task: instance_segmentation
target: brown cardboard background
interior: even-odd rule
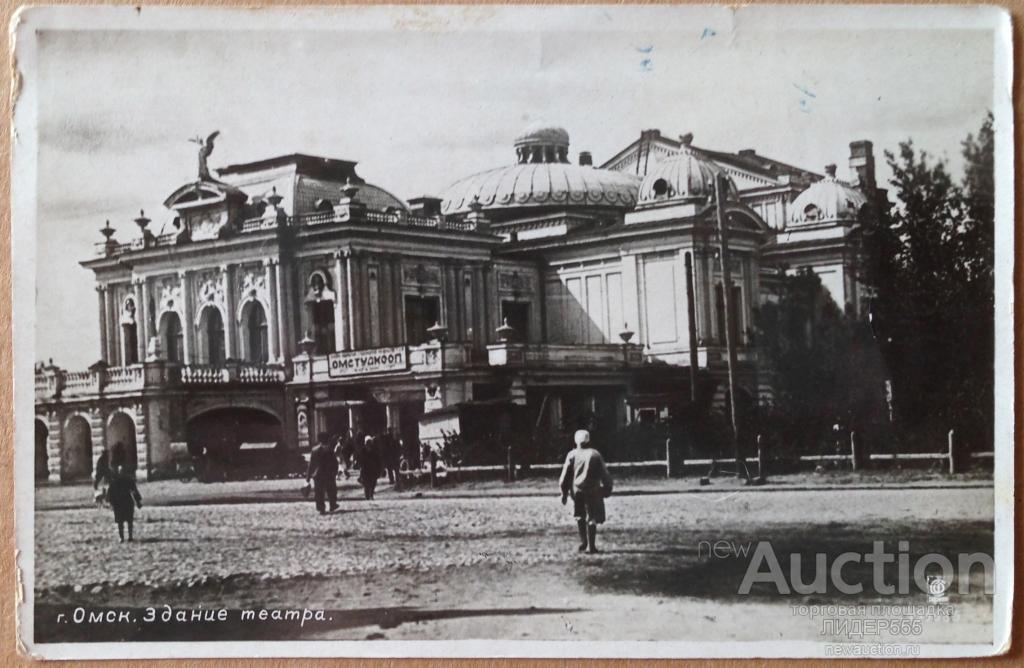
[[[22,594],[16,572],[15,553],[13,462],[13,397],[11,319],[11,228],[10,191],[11,105],[14,93],[11,46],[8,28],[15,11],[24,4],[11,0],[0,0],[5,37],[2,66],[4,91],[0,96],[0,115],[9,123],[0,136],[0,196],[4,204],[0,216],[0,388],[0,529],[3,541],[0,551],[0,571],[3,587],[0,591],[0,666],[27,666],[36,663],[19,651],[16,636],[16,605]],[[206,660],[169,660],[146,662],[155,666],[269,666],[405,666],[422,665],[451,667],[486,666],[529,666],[542,667],[567,666],[639,666],[702,665],[744,666],[785,665],[813,666],[826,664],[825,660],[686,660],[506,660],[406,659],[402,660],[304,659],[210,659]],[[1015,216],[1014,241],[1018,257],[1024,238],[1021,221],[1021,146],[1024,141],[1020,87],[1022,60],[1020,56],[1024,0],[998,0],[992,4],[1003,6],[1013,15],[1013,84],[1015,120],[1014,163],[1017,176],[1014,196]],[[1024,457],[1018,447],[1015,469],[1015,590],[1012,627],[1022,630],[1021,585],[1024,580],[1024,549],[1021,496],[1024,491]],[[239,0],[154,0],[145,2],[144,6],[160,5],[238,7],[328,5],[340,3],[273,0],[267,2]],[[1018,631],[1008,654],[990,659],[916,661],[914,665],[1024,665],[1024,656]],[[1015,357],[1016,415],[1020,416],[1022,363]],[[844,660],[835,664],[853,666],[880,666],[912,662]],[[96,4],[135,5],[121,0],[96,1],[76,3],[63,0],[49,0],[46,5]],[[1018,268],[1014,276],[1014,301],[1019,304],[1024,302],[1024,290]],[[128,666],[139,661],[94,661],[89,666]],[[1023,331],[1019,311],[1014,323],[1017,352]],[[903,0],[900,4],[940,4]],[[1015,434],[1015,445],[1021,441],[1019,424]],[[60,661],[44,665],[63,666],[72,663]]]

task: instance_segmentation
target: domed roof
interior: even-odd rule
[[[589,165],[573,165],[568,162],[569,135],[564,129],[545,125],[529,128],[515,140],[516,164],[489,170],[466,177],[449,186],[442,196],[442,213],[448,215],[468,212],[475,200],[485,210],[510,210],[528,207],[549,207],[570,206],[630,209],[635,205],[639,178],[629,174],[595,168]]]
[[[539,144],[569,145],[569,133],[563,128],[540,123],[536,123],[528,126],[526,130],[517,137],[514,142],[515,146]]]
[[[708,199],[714,195],[714,179],[719,175],[725,175],[728,183],[728,191],[727,198],[738,198],[735,184],[722,167],[696,150],[685,144],[678,154],[658,164],[646,174],[640,186],[638,194],[638,206],[651,205],[666,202],[683,202]]]
[[[795,224],[827,223],[843,221],[855,222],[861,210],[867,203],[867,198],[861,191],[835,177],[836,165],[825,166],[826,178],[812,184],[795,199],[790,208],[790,223]]]
[[[639,179],[633,175],[590,167],[561,163],[525,163],[490,170],[467,177],[451,185],[443,195],[442,214],[454,214],[468,211],[475,198],[485,210],[524,207],[557,206],[561,205],[610,207],[628,209],[636,204]]]

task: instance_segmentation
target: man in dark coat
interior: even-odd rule
[[[134,509],[142,507],[142,499],[137,487],[133,472],[128,471],[122,463],[114,466],[109,476],[108,498],[114,513],[114,518],[117,525],[120,541],[124,543],[124,526],[127,522],[128,532],[128,542],[133,541],[133,529]]]
[[[364,488],[364,497],[368,500],[373,500],[376,486],[381,470],[381,456],[373,437],[366,435],[364,440],[356,455],[360,469],[359,481]]]
[[[335,511],[338,507],[337,498],[337,485],[336,478],[338,471],[338,460],[327,433],[321,432],[318,436],[318,442],[311,452],[306,478],[306,482],[313,480],[316,508],[321,515],[326,514],[325,505],[325,494],[331,511]]]

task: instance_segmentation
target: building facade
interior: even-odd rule
[[[725,329],[731,323],[745,401],[770,398],[770,374],[760,373],[750,333],[756,306],[770,298],[780,272],[812,267],[838,304],[856,313],[864,309],[864,290],[859,278],[861,229],[878,198],[870,142],[851,143],[852,184],[837,180],[834,165],[820,175],[744,151],[734,154],[697,148],[689,135],[674,141],[651,129],[598,168],[585,151],[571,164],[569,135],[561,128],[533,127],[515,139],[509,164],[457,180],[440,196],[403,200],[358,176],[355,162],[295,154],[210,171],[205,164],[212,145],[201,147],[198,179],[175,190],[165,201],[170,221],[157,231],[142,212],[135,237],[122,243],[108,222],[94,257],[81,262],[96,278],[100,348],[96,365],[79,372],[41,363],[36,372],[36,476],[55,482],[89,478],[103,448],[122,443],[140,479],[170,474],[175,454],[185,451],[231,460],[243,449],[267,458],[305,452],[318,432],[390,430],[405,441],[432,441],[461,428],[460,407],[492,403],[514,405],[535,424],[558,430],[579,423],[582,415],[604,430],[677,411],[690,400],[690,367],[698,365],[702,394],[716,407],[725,403]],[[727,226],[732,285],[726,301],[719,252],[719,215]]]

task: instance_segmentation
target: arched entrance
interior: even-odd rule
[[[183,363],[183,331],[180,318],[176,312],[169,311],[164,313],[161,318],[159,331],[163,348],[166,352],[166,358],[168,362],[177,363]]]
[[[62,466],[61,477],[64,481],[85,480],[89,479],[92,473],[92,447],[91,428],[88,421],[83,416],[75,415],[67,420],[63,432]]]
[[[107,428],[107,434],[106,446],[111,458],[111,464],[123,463],[128,470],[135,470],[137,466],[136,429],[134,421],[126,414],[122,412],[117,412],[111,418]]]
[[[35,423],[35,478],[38,482],[47,480],[49,475],[48,464],[47,444],[48,436],[48,428],[42,420],[36,418]]]
[[[218,365],[223,364],[225,360],[225,333],[223,320],[219,308],[209,305],[203,309],[200,319],[200,361],[205,364]]]
[[[202,455],[207,463],[210,478],[244,476],[247,472],[265,474],[284,473],[280,469],[281,460],[284,454],[282,424],[276,416],[263,410],[247,407],[226,407],[205,412],[189,419],[186,428],[186,438],[191,455]]]

